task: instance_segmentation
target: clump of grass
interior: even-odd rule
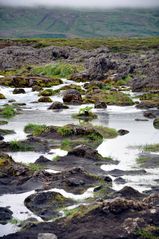
[[[118,136],[118,134],[116,130],[116,129],[106,127],[100,126],[93,126],[103,137],[104,138],[114,138]]]
[[[64,150],[69,151],[71,148],[72,144],[70,140],[66,139],[64,139],[61,143],[61,149]]]
[[[25,126],[24,130],[26,133],[30,133],[34,136],[38,136],[42,134],[43,132],[47,130],[47,126],[45,125],[31,124],[29,124]]]
[[[6,106],[0,110],[0,114],[4,117],[6,118],[10,118],[14,116],[16,113],[16,111],[13,106],[9,105]]]
[[[149,144],[151,145],[147,145],[143,146],[143,150],[149,152],[159,152],[159,144]]]
[[[57,133],[62,136],[69,136],[73,134],[74,132],[72,128],[70,126],[66,125],[67,126],[60,127],[57,129]]]
[[[140,156],[136,159],[137,161],[137,163],[141,165],[148,161],[150,158],[147,156]]]
[[[11,150],[16,152],[19,151],[28,151],[32,150],[32,147],[29,145],[23,142],[15,140],[14,140],[10,142],[10,148]]]
[[[43,168],[41,165],[33,163],[29,163],[27,166],[29,170],[34,172],[42,170]]]
[[[75,73],[79,72],[83,70],[83,66],[81,65],[79,65],[67,63],[57,62],[59,63],[44,65],[46,66],[37,67],[33,69],[33,73],[36,74],[44,75],[48,77],[59,78],[68,78],[74,73]]]
[[[136,234],[142,238],[145,239],[158,239],[159,229],[159,227],[153,226],[148,226],[144,228],[138,230]]]
[[[93,108],[94,107],[88,106],[85,107],[80,109],[78,114],[73,114],[73,117],[81,120],[92,120],[97,118],[97,115],[91,111]]]

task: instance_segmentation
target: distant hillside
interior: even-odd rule
[[[49,38],[56,37],[54,38],[77,37],[104,37],[121,36],[123,37],[128,36],[159,36],[159,9],[126,9],[102,10],[104,11],[96,10],[84,10],[66,9],[62,9],[28,8],[18,8],[0,7],[0,34],[1,38],[5,37],[9,38],[13,37],[24,38]]]

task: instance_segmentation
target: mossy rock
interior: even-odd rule
[[[26,198],[24,202],[26,207],[34,213],[39,216],[44,220],[48,220],[59,217],[60,215],[59,210],[65,207],[70,206],[75,202],[71,199],[66,198],[59,193],[55,192],[43,192],[39,193],[33,194]]]
[[[6,98],[1,92],[0,95],[0,99],[6,99]]]
[[[39,97],[38,102],[48,103],[52,102],[52,99],[51,98],[47,96],[44,96],[40,98]]]
[[[109,105],[113,105],[126,106],[133,105],[134,103],[133,101],[128,95],[118,91],[102,90],[97,90],[99,91],[94,91],[87,93],[84,99],[83,98],[84,103],[94,103],[100,101],[104,102]]]
[[[3,125],[8,124],[8,121],[2,120],[0,120],[0,125]]]
[[[6,154],[0,153],[0,168],[8,165],[12,163],[13,162],[10,156]]]
[[[97,119],[98,118],[97,114],[96,114],[92,112],[87,112],[87,111],[84,113],[74,114],[73,117],[74,118],[88,122],[89,121],[94,120],[92,119]]]
[[[39,96],[47,96],[48,97],[54,95],[54,91],[51,89],[46,89],[42,91],[39,93]]]
[[[159,129],[159,118],[156,118],[153,122],[154,127],[157,129]]]

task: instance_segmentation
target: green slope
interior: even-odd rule
[[[55,37],[87,37],[128,36],[159,36],[159,9],[112,9],[100,11],[101,10],[85,10],[65,9],[61,9],[29,8],[18,8],[0,7],[0,37],[29,37],[44,37],[48,38]]]

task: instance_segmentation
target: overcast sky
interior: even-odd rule
[[[90,1],[86,0],[0,0],[0,3],[4,5],[19,6],[36,6],[40,5],[45,6],[61,6],[66,7],[64,6],[73,7],[102,7],[100,8],[107,7],[152,7],[159,6],[159,0],[88,0]]]

